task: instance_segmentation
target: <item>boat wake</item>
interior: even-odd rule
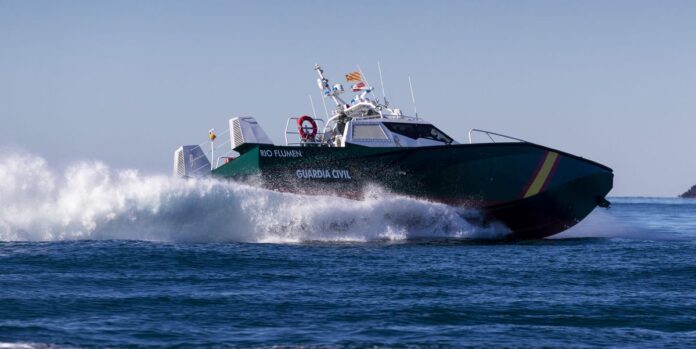
[[[507,228],[496,225],[481,227],[471,223],[479,217],[475,211],[393,195],[376,188],[367,190],[365,200],[358,201],[328,196],[308,196],[275,192],[239,183],[211,179],[187,180],[163,176],[142,176],[135,170],[116,171],[99,161],[77,163],[61,173],[50,168],[45,159],[34,155],[11,152],[0,159],[0,201],[3,207],[0,213],[0,241],[38,241],[119,239],[176,242],[214,242],[225,241],[282,243],[309,241],[354,241],[399,240],[421,238],[469,238],[480,239],[501,238],[508,234]]]
[[[568,230],[552,237],[552,239],[577,238],[611,238],[652,241],[675,240],[684,240],[693,241],[696,236],[696,226],[693,209],[696,205],[696,201],[674,198],[613,197],[609,199],[612,203],[610,210],[596,209],[587,218]]]

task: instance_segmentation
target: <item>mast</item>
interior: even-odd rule
[[[317,80],[318,87],[323,91],[324,95],[332,98],[336,105],[344,109],[345,109],[346,102],[341,99],[341,98],[337,96],[343,92],[343,88],[341,84],[336,84],[332,90],[329,85],[329,80],[323,76],[323,69],[317,64],[315,64],[314,70],[316,70],[319,76]]]

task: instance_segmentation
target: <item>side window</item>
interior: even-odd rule
[[[352,138],[355,140],[388,140],[387,136],[382,129],[379,124],[354,124],[352,131],[353,131]]]

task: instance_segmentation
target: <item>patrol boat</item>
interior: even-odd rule
[[[468,143],[459,143],[431,123],[418,116],[407,116],[399,108],[390,108],[388,101],[369,96],[373,89],[363,81],[360,71],[346,75],[348,82],[356,82],[351,89],[357,93],[349,104],[340,97],[345,92],[342,84],[330,85],[321,67],[317,65],[318,85],[325,98],[331,99],[336,107],[328,121],[306,115],[289,118],[286,124],[285,145],[274,145],[253,116],[235,117],[229,120],[230,149],[239,155],[214,157],[216,135],[210,131],[211,147],[210,162],[201,145],[182,146],[174,154],[174,175],[186,177],[208,175],[253,183],[272,190],[313,195],[335,195],[360,200],[367,185],[376,185],[394,193],[445,204],[477,209],[481,212],[483,225],[498,221],[511,230],[510,238],[525,239],[544,238],[564,231],[579,222],[598,206],[609,207],[605,197],[613,186],[613,171],[609,167],[565,152],[490,131],[470,129]],[[486,136],[486,142],[473,142],[472,135]]]

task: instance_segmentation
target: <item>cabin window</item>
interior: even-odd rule
[[[382,129],[379,124],[354,124],[353,127],[353,133],[352,138],[355,140],[374,140],[385,141],[389,139],[385,133]]]
[[[442,142],[449,144],[453,142],[453,139],[448,136],[434,126],[429,124],[396,123],[385,123],[383,124],[391,131],[395,133],[400,134],[413,139],[423,138]]]

